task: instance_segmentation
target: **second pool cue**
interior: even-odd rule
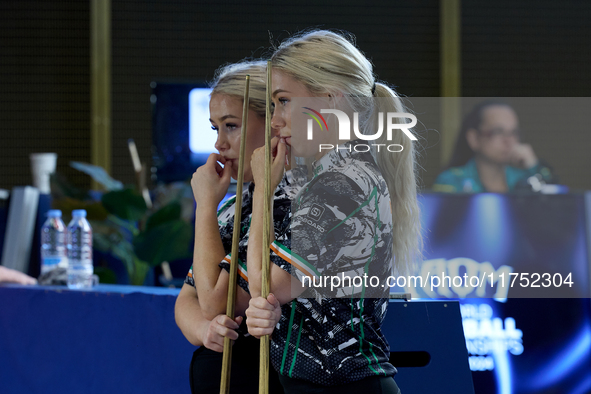
[[[230,273],[229,277],[227,303],[226,314],[230,319],[234,320],[235,316],[235,305],[238,259],[238,251],[240,239],[241,220],[242,210],[242,198],[244,167],[244,159],[249,107],[249,92],[250,76],[246,75],[245,88],[243,103],[243,109],[240,148],[238,163],[238,174],[235,205],[235,212],[231,256]],[[220,394],[228,394],[230,387],[231,366],[232,354],[232,346],[231,339],[226,336],[224,340]]]
[[[265,171],[264,194],[263,231],[262,255],[261,286],[261,296],[265,298],[269,295],[270,287],[270,254],[269,250],[270,228],[270,222],[272,206],[271,203],[271,113],[271,96],[272,92],[271,73],[271,61],[267,61],[266,99],[265,145]],[[269,370],[269,352],[270,348],[269,341],[269,334],[260,338],[260,355],[259,378],[259,394],[268,394]]]

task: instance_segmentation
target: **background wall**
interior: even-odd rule
[[[519,1],[501,0],[495,1],[472,0],[462,2],[462,57],[463,95],[482,97],[510,96],[525,97],[582,97],[591,96],[591,31],[591,2],[571,0],[560,2],[550,0],[532,1]],[[519,113],[526,141],[532,144],[538,156],[552,165],[560,181],[574,189],[591,189],[591,155],[588,150],[591,146],[591,136],[588,129],[589,100],[577,100],[568,108],[555,108],[555,113],[544,113],[536,120],[531,114]],[[563,127],[550,126],[550,122],[542,121],[548,116],[560,119]]]
[[[89,2],[79,1],[1,1],[0,7],[0,188],[10,188],[17,185],[27,185],[32,183],[28,154],[35,152],[58,152],[59,171],[65,173],[80,185],[88,180],[67,167],[67,163],[72,160],[90,162],[90,99]]]
[[[227,1],[223,2],[203,1],[112,0],[113,177],[131,184],[134,180],[126,140],[134,137],[142,160],[149,161],[151,140],[150,81],[208,81],[219,65],[249,56],[262,56],[270,44],[269,36],[275,42],[303,28],[312,27],[345,29],[355,34],[359,46],[373,62],[379,78],[395,85],[401,94],[417,97],[435,97],[439,95],[439,2],[435,0],[404,2],[341,1],[322,3],[304,1],[288,3]],[[49,1],[0,2],[0,76],[0,189],[31,183],[28,153],[53,150],[59,154],[58,170],[79,186],[89,186],[89,179],[68,167],[70,160],[90,161],[89,44],[89,2],[58,0]],[[472,0],[462,4],[462,81],[464,96],[586,96],[591,89],[590,57],[591,33],[587,23],[591,14],[591,3],[570,1],[558,3],[548,0],[519,2]],[[581,141],[558,151],[550,148],[555,130],[549,130],[538,142],[534,133],[528,133],[531,142],[558,171],[564,183],[580,189],[591,189],[591,178],[583,171],[573,171],[591,166],[586,150],[589,140],[584,129],[580,131]],[[437,135],[430,135],[422,159],[424,185],[430,186],[441,167]]]

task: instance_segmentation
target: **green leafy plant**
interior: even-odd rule
[[[177,201],[172,201],[157,209],[148,209],[142,195],[132,187],[121,188],[117,185],[116,190],[109,190],[101,196],[100,203],[80,200],[63,194],[64,187],[60,187],[59,183],[64,183],[63,179],[57,181],[54,189],[62,191],[62,198],[54,201],[54,207],[69,213],[72,209],[89,209],[88,217],[93,229],[93,246],[97,250],[110,255],[121,261],[127,270],[130,284],[143,285],[149,270],[163,262],[190,257],[190,244],[192,237],[192,228],[188,221],[181,219],[181,204]],[[115,276],[111,270],[103,267],[96,270],[103,284],[114,280]],[[78,191],[76,197],[84,195]]]

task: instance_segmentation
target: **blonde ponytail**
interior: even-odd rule
[[[392,139],[388,141],[386,132],[376,142],[380,144],[398,144],[403,146],[403,151],[396,153],[391,153],[384,149],[379,152],[372,152],[387,184],[390,193],[393,219],[393,232],[397,273],[409,273],[414,271],[421,257],[422,243],[419,209],[417,198],[416,149],[413,142],[402,132],[392,133]],[[367,125],[366,130],[377,130],[377,113],[381,112],[385,114],[389,112],[407,112],[402,102],[394,90],[381,83],[376,83],[376,87],[374,97],[378,98],[375,102],[372,119]]]

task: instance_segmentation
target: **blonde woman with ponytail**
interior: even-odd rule
[[[297,98],[306,97],[323,100],[358,114],[360,133],[367,135],[376,134],[378,113],[405,112],[398,95],[385,84],[376,81],[371,64],[347,36],[329,31],[311,31],[296,36],[282,43],[272,57],[272,95],[274,107],[272,126],[280,135],[272,140],[276,154],[272,164],[272,187],[278,186],[289,151],[314,160],[312,174],[292,203],[291,232],[276,226],[270,240],[271,268],[271,293],[267,299],[260,297],[261,252],[263,195],[255,190],[248,260],[251,300],[246,313],[249,332],[256,337],[271,334],[271,362],[277,370],[286,393],[312,392],[325,393],[371,392],[396,394],[400,392],[393,378],[397,370],[389,362],[389,346],[380,328],[388,304],[387,291],[369,296],[370,287],[353,288],[344,286],[330,292],[319,292],[309,279],[321,280],[332,274],[373,274],[379,276],[382,284],[388,275],[411,272],[420,254],[420,229],[415,176],[415,148],[407,135],[398,130],[393,132],[389,141],[386,131],[375,142],[353,137],[331,150],[317,150],[291,142],[305,133],[291,119],[301,112]],[[261,148],[252,153],[252,165],[255,184],[263,181],[264,156]],[[395,152],[377,148],[378,144],[403,146],[402,152]]]

